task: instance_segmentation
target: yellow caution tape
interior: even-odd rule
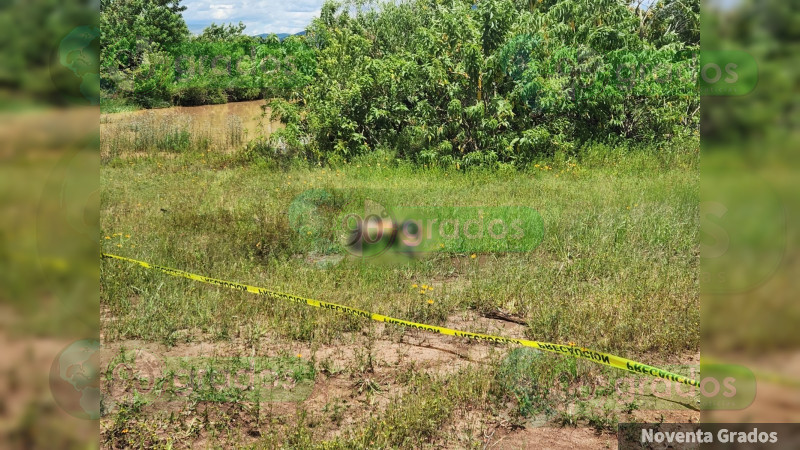
[[[181,270],[153,264],[138,260],[112,254],[102,253],[102,258],[111,258],[137,264],[142,267],[157,270],[172,276],[185,278],[209,284],[278,299],[301,303],[316,307],[345,313],[387,323],[395,324],[439,334],[461,337],[482,341],[504,344],[516,344],[556,353],[569,355],[635,373],[648,375],[692,386],[700,386],[696,380],[635,361],[573,345],[564,345],[514,338],[510,338],[463,331],[398,319],[338,304],[311,299],[244,284],[202,276]]]

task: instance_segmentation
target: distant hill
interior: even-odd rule
[[[292,34],[286,33],[276,33],[277,36],[281,41],[290,36],[291,36]],[[268,37],[271,33],[264,33],[254,36],[256,37],[260,37],[264,38]],[[305,30],[294,34],[293,35],[295,36],[302,36],[306,34]]]

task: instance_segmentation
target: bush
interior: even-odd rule
[[[285,123],[298,125],[286,132],[311,141],[319,158],[351,158],[379,147],[396,147],[402,156],[426,164],[459,162],[467,166],[510,162],[522,165],[536,158],[561,152],[570,154],[588,140],[612,142],[621,139],[642,142],[665,142],[696,129],[698,93],[691,66],[697,42],[663,34],[651,39],[645,29],[650,22],[622,1],[563,1],[536,3],[490,0],[482,2],[445,1],[434,6],[423,0],[400,3],[362,2],[326,3],[320,16],[309,28],[308,41],[318,47],[316,76],[303,92],[300,114],[293,112],[281,118]]]

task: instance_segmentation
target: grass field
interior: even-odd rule
[[[562,343],[572,342],[656,365],[684,363],[699,351],[699,183],[697,142],[686,142],[663,148],[635,149],[587,146],[576,156],[559,155],[522,170],[504,166],[490,170],[415,166],[385,151],[330,168],[299,160],[262,159],[242,150],[241,138],[222,139],[228,146],[197,142],[177,132],[181,151],[166,151],[154,133],[150,146],[136,144],[147,139],[105,134],[102,141],[116,144],[104,150],[101,174],[101,247],[105,251],[219,278],[247,283],[429,324]],[[307,400],[291,405],[193,401],[166,408],[128,397],[116,399],[121,406],[101,420],[104,445],[223,446],[353,448],[357,447],[483,446],[494,438],[533,421],[551,424],[588,426],[600,432],[612,430],[619,419],[634,417],[643,400],[621,401],[601,402],[581,401],[574,388],[597,385],[598,376],[613,380],[626,374],[572,358],[462,341],[418,332],[170,277],[108,259],[101,265],[101,327],[104,346],[121,351],[137,346],[155,353],[238,356],[291,355],[310,361],[316,373],[316,390]],[[411,258],[400,264],[379,264],[348,255],[340,249],[319,247],[314,239],[293,230],[287,211],[297,196],[310,189],[325,189],[337,200],[329,208],[372,200],[384,205],[439,206],[531,206],[544,220],[544,240],[529,252],[469,254],[443,250],[422,258]],[[487,319],[487,313],[500,310],[525,325]],[[423,296],[415,286],[431,286]]]

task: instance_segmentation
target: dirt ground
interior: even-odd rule
[[[49,384],[49,373],[54,360],[61,351],[74,341],[51,338],[32,338],[28,336],[16,336],[0,330],[0,347],[4,356],[0,360],[0,442],[3,448],[78,448],[86,448],[87,443],[95,442],[98,431],[98,422],[74,417],[66,412],[57,405]]]
[[[105,366],[123,349],[136,349],[140,364],[155,375],[159,375],[158,358],[197,356],[275,356],[288,353],[326,363],[326,370],[317,372],[313,391],[303,402],[269,403],[269,417],[280,422],[297,415],[299,411],[329,411],[332,404],[346,411],[336,423],[325,423],[324,439],[334,439],[346,430],[356,428],[375,412],[383,410],[407,389],[401,380],[411,369],[436,375],[455,373],[460,369],[498,363],[510,351],[508,347],[488,345],[452,337],[407,330],[398,337],[396,328],[381,323],[373,325],[370,332],[378,338],[372,340],[372,368],[365,379],[355,379],[348,369],[358,365],[368,339],[365,332],[353,333],[334,345],[315,346],[267,337],[252,345],[236,337],[227,342],[200,342],[180,343],[172,347],[138,341],[105,342],[101,364]],[[439,445],[445,448],[459,448],[480,441],[484,448],[510,449],[525,448],[617,448],[616,434],[599,431],[584,425],[563,427],[546,420],[532,420],[523,426],[502,416],[491,416],[486,411],[456,410],[447,425],[447,435],[457,437]],[[256,444],[269,430],[269,426],[259,419],[254,420],[245,410],[216,405],[211,417],[225,418],[242,431],[236,438],[239,444]],[[467,314],[460,314],[449,319],[446,325],[458,329],[480,330],[484,332],[507,336],[523,336],[524,325]],[[624,420],[649,422],[698,422],[701,413],[690,409],[676,409],[667,411],[634,411]],[[197,414],[179,403],[146,406],[146,414],[175,415]],[[699,364],[699,353],[677,357],[672,363]],[[101,427],[104,433],[111,432],[108,420],[103,418]],[[201,435],[191,446],[201,445],[205,441]],[[369,386],[377,386],[377,392],[369,392]]]

